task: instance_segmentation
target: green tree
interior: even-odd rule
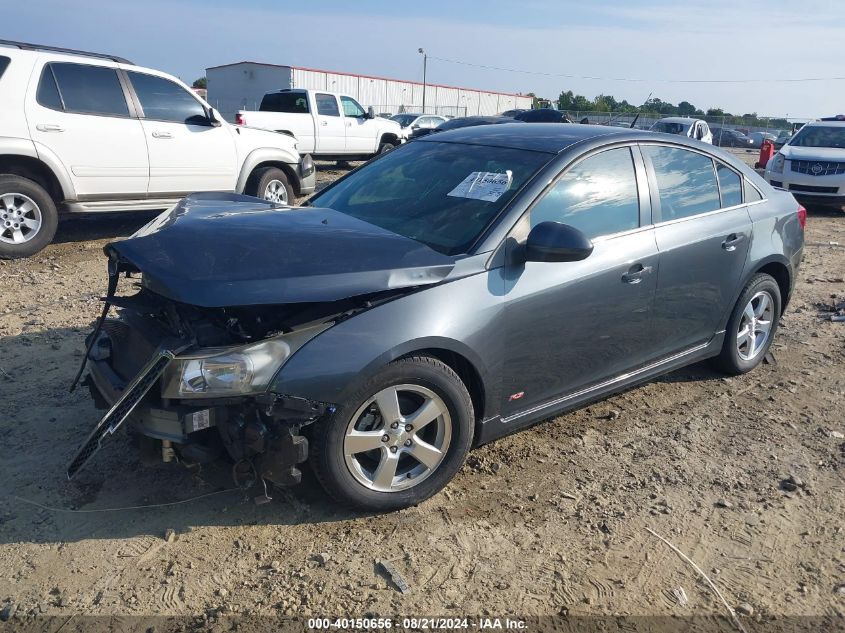
[[[192,85],[192,88],[197,89],[207,89],[207,78],[204,76],[195,80]]]

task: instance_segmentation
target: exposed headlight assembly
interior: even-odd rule
[[[260,393],[265,390],[278,370],[304,344],[329,327],[331,323],[317,325],[248,345],[234,348],[208,348],[180,356],[172,360],[162,376],[162,398],[194,398],[227,397]]]
[[[779,174],[783,173],[785,159],[784,154],[778,153],[771,159],[771,164],[770,171],[773,173],[777,173]]]

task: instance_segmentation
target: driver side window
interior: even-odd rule
[[[639,226],[639,199],[634,165],[630,149],[626,147],[604,151],[585,159],[570,169],[535,203],[530,212],[530,223],[532,228],[541,222],[554,221],[570,225],[578,229],[590,238],[631,230]]]

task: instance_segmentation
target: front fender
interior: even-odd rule
[[[381,368],[399,357],[425,350],[447,351],[461,356],[469,362],[481,379],[485,396],[485,415],[491,415],[498,410],[498,397],[504,346],[501,321],[502,317],[503,297],[489,291],[487,275],[498,275],[498,271],[490,271],[417,291],[361,313],[332,327],[307,343],[278,372],[270,387],[272,392],[336,404],[343,403]]]
[[[270,162],[278,162],[285,163],[291,166],[299,176],[298,166],[300,161],[300,156],[295,150],[291,151],[275,147],[256,148],[249,153],[241,166],[235,191],[238,193],[243,193],[249,177],[253,170],[260,164]]]

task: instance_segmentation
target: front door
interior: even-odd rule
[[[506,356],[502,411],[505,416],[616,376],[652,359],[656,334],[652,321],[652,308],[657,278],[658,256],[647,197],[639,192],[632,149],[624,147],[595,153],[572,167],[534,204],[523,221],[531,225],[520,227],[525,234],[540,222],[555,221],[576,227],[593,240],[595,250],[584,261],[561,263],[530,262],[507,265],[505,290]]]
[[[212,126],[204,107],[188,90],[171,80],[155,75],[129,71],[128,75],[142,109],[142,124],[149,152],[150,174],[148,191],[149,197],[169,197],[200,191],[234,191],[238,175],[235,145],[228,126]]]
[[[655,215],[660,220],[656,226],[656,238],[660,256],[660,272],[655,301],[655,321],[662,334],[660,343],[665,354],[679,352],[709,341],[720,328],[726,312],[734,301],[746,262],[751,239],[752,223],[743,199],[742,177],[729,166],[714,161],[707,155],[683,148],[644,144],[642,151],[658,194]]]
[[[131,110],[117,68],[77,63],[51,62],[43,66],[35,93],[30,93],[27,106],[29,131],[39,153],[49,152],[55,155],[68,171],[78,195],[85,199],[110,199],[124,197],[143,197],[146,193],[149,175],[147,150],[141,123]]]
[[[376,145],[377,141],[375,129],[375,122],[368,117],[362,106],[350,97],[342,96],[340,98],[343,109],[346,131],[346,147],[347,153],[361,153],[366,154],[378,151]]]
[[[315,153],[328,155],[349,153],[346,148],[346,129],[344,119],[341,115],[336,96],[331,94],[323,93],[315,93],[317,137]]]

